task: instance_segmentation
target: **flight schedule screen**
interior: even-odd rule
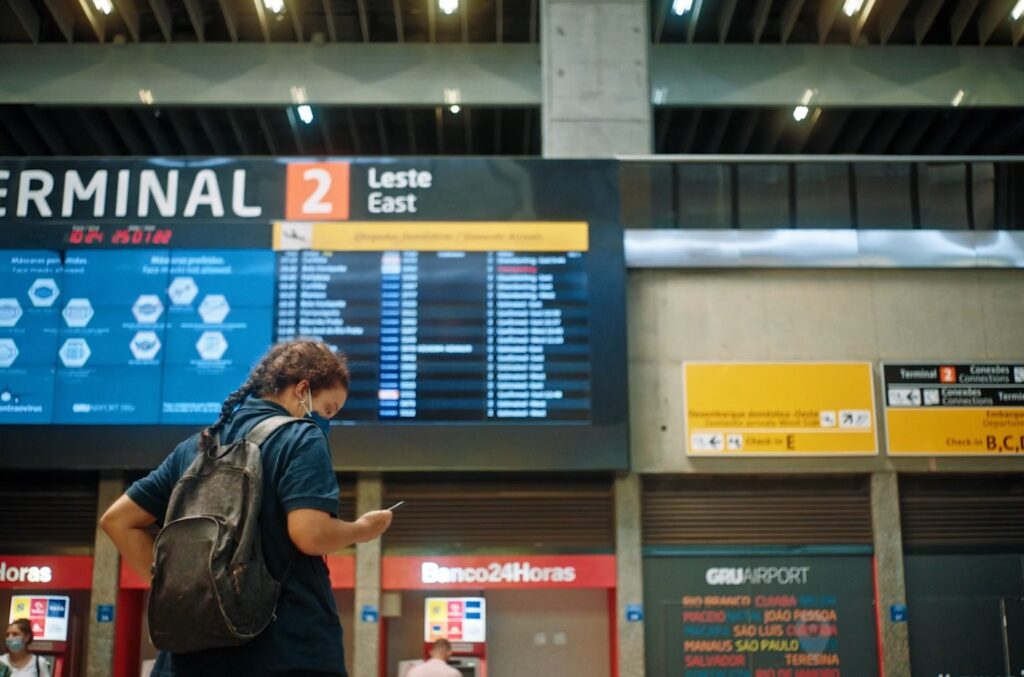
[[[349,357],[352,380],[349,401],[337,418],[342,422],[591,423],[591,339],[587,224],[441,224],[308,224],[275,226],[275,250],[112,249],[0,250],[0,424],[205,424],[216,418],[224,398],[244,381],[251,367],[273,341],[301,337],[318,338]]]

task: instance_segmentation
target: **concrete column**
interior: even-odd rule
[[[109,677],[112,673],[114,652],[115,622],[97,622],[97,607],[101,605],[116,605],[119,588],[120,556],[113,543],[99,527],[99,518],[126,489],[121,474],[103,475],[99,482],[99,494],[97,506],[97,523],[94,544],[94,553],[90,610],[88,616],[88,641],[86,649],[86,673],[88,677]]]
[[[585,158],[610,157],[620,154],[648,154],[652,152],[652,117],[649,81],[649,40],[648,3],[644,0],[542,0],[541,39],[543,92],[542,125],[543,156],[549,158]]]
[[[367,543],[361,543],[356,546],[355,615],[351,626],[354,630],[354,657],[352,661],[352,677],[377,677],[379,673],[380,624],[379,615],[377,622],[363,622],[361,612],[364,606],[370,606],[379,611],[381,584],[381,539],[376,539]],[[382,481],[379,474],[361,474],[357,481],[356,496],[357,516],[382,507]]]
[[[895,677],[911,674],[908,629],[908,622],[892,623],[890,612],[890,605],[906,603],[901,524],[897,474],[890,472],[875,472],[871,478],[871,504],[874,548],[877,571],[879,625],[882,639],[884,677]]]
[[[616,555],[617,564],[616,583],[616,620],[618,648],[618,677],[645,677],[645,643],[643,622],[627,622],[626,613],[627,605],[643,603],[643,584],[641,522],[641,492],[639,476],[634,473],[616,478],[615,483]]]

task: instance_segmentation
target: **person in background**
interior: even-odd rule
[[[26,619],[17,619],[7,627],[5,637],[8,653],[0,657],[0,675],[3,675],[5,667],[11,677],[51,677],[50,667],[46,660],[27,650],[34,638],[30,621]]]
[[[431,658],[422,664],[414,667],[407,673],[407,677],[461,677],[461,673],[447,663],[452,654],[452,648],[450,642],[446,639],[439,639],[434,642],[430,654]]]

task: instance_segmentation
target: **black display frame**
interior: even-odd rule
[[[512,212],[488,215],[492,220],[585,221],[590,225],[587,260],[591,345],[591,391],[592,413],[590,422],[531,423],[519,420],[507,422],[419,423],[393,422],[332,425],[331,445],[335,469],[350,471],[456,470],[461,471],[621,471],[629,469],[628,396],[626,335],[626,282],[622,226],[618,219],[617,169],[613,162],[477,160],[411,160],[408,164],[427,166],[451,174],[460,168],[473,173],[485,162],[492,173],[519,177],[519,184],[511,179],[499,186],[504,204],[514,204],[509,195],[523,198]],[[139,470],[156,466],[176,445],[196,432],[200,426],[166,425],[108,425],[14,424],[0,426],[0,469]],[[206,249],[271,248],[273,219],[244,223],[197,218],[189,220],[151,220],[156,224],[173,225],[177,232],[168,249]],[[0,248],[66,250],[77,245],[61,244],[72,224],[91,223],[87,219],[11,220],[9,212],[7,222],[0,224]],[[482,219],[488,196],[476,195],[474,213],[424,214],[419,218],[456,221]],[[402,160],[353,160],[353,168],[367,167],[375,162],[391,165]],[[125,220],[109,219],[96,222],[104,226],[123,225]]]

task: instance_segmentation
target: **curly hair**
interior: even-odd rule
[[[34,636],[31,623],[28,619],[20,618],[11,622],[8,626],[8,628],[14,626],[18,627],[22,634],[26,637],[25,642],[26,646],[32,643]]]
[[[312,393],[337,386],[348,389],[350,377],[346,356],[336,353],[324,343],[309,339],[296,339],[276,344],[263,356],[253,369],[245,383],[224,400],[218,420],[202,431],[199,441],[199,448],[205,452],[212,447],[216,436],[223,428],[237,407],[250,395],[259,397],[277,393],[286,387],[308,379]]]

